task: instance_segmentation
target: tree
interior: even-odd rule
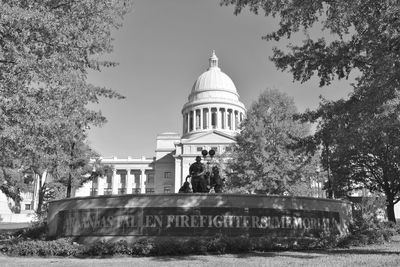
[[[241,125],[241,132],[237,136],[237,142],[230,156],[231,158],[227,168],[231,170],[228,174],[227,187],[231,190],[252,193],[257,192],[271,194],[278,194],[291,193],[291,186],[299,182],[302,177],[302,171],[307,163],[308,157],[300,151],[291,149],[290,146],[296,143],[296,139],[303,137],[307,134],[309,130],[307,126],[293,120],[293,115],[297,112],[292,98],[276,90],[267,90],[261,94],[257,102],[253,103]]]
[[[292,34],[302,29],[307,30],[318,23],[331,32],[332,42],[322,38],[315,40],[307,38],[301,46],[290,45],[286,51],[275,48],[272,60],[280,70],[290,70],[295,80],[305,82],[315,75],[319,76],[320,86],[328,85],[334,79],[348,78],[352,71],[358,75],[354,89],[349,99],[336,102],[323,103],[317,111],[305,114],[312,120],[321,122],[319,129],[316,133],[314,142],[325,146],[325,168],[333,168],[331,186],[336,182],[339,188],[350,187],[353,183],[386,194],[388,220],[395,221],[393,205],[399,201],[397,162],[397,148],[400,144],[395,136],[399,130],[400,48],[400,2],[394,0],[372,1],[326,1],[322,0],[312,1],[300,1],[296,0],[284,1],[260,0],[253,1],[245,0],[241,1],[223,0],[221,4],[234,4],[236,15],[247,5],[254,14],[263,9],[265,14],[280,18],[279,29],[265,36],[265,39],[278,41],[284,37],[290,38]]]
[[[376,114],[370,114],[369,107],[365,107],[362,102],[353,96],[347,101],[324,101],[317,111],[304,113],[301,118],[308,121],[319,121],[319,126],[314,136],[314,143],[327,143],[326,150],[329,155],[329,168],[332,173],[332,178],[330,188],[337,195],[345,196],[354,190],[365,188],[386,197],[387,216],[389,220],[395,222],[394,205],[400,201],[400,167],[398,163],[400,158],[400,128],[398,122],[398,112],[393,112],[391,104],[382,106]],[[328,163],[324,161],[326,169]]]
[[[46,176],[58,177],[59,169],[68,170],[72,175],[77,167],[70,159],[81,156],[75,154],[76,149],[86,146],[87,131],[90,127],[102,125],[106,120],[100,112],[88,109],[88,103],[97,103],[101,97],[112,98],[122,98],[122,96],[108,88],[96,87],[86,82],[87,69],[100,70],[105,67],[112,67],[116,63],[100,60],[101,55],[112,51],[111,29],[120,28],[122,18],[130,9],[130,0],[110,0],[57,1],[53,0],[38,1],[30,0],[19,1],[2,0],[0,6],[0,70],[0,146],[2,147],[0,161],[2,192],[16,192],[11,189],[22,180],[27,172],[33,173],[39,178],[40,192],[39,203],[43,199],[48,183]],[[18,197],[13,193],[10,197]]]

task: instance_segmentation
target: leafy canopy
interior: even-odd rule
[[[24,0],[20,1],[2,0],[0,6],[0,142],[2,148],[0,157],[1,181],[7,188],[17,184],[27,172],[32,172],[41,177],[44,173],[49,173],[58,178],[56,171],[67,170],[74,175],[73,179],[82,179],[76,175],[76,161],[86,149],[87,132],[90,127],[102,125],[106,120],[100,111],[90,110],[87,104],[98,103],[100,98],[122,98],[122,96],[110,89],[87,84],[86,78],[88,69],[100,71],[103,67],[113,67],[117,63],[101,60],[101,55],[113,51],[111,31],[121,26],[123,16],[130,10],[131,0],[92,0],[70,1],[46,0]],[[45,192],[46,182],[42,181],[40,182]],[[86,153],[87,158],[94,153]],[[78,184],[71,180],[68,184]]]
[[[335,1],[323,0],[304,1],[296,0],[222,0],[221,4],[234,5],[236,14],[246,7],[256,14],[261,10],[268,16],[277,17],[280,22],[277,30],[266,35],[265,39],[278,41],[282,38],[289,38],[295,33],[303,29],[307,30],[315,25],[322,25],[324,30],[331,32],[332,42],[323,37],[316,39],[306,38],[301,46],[290,45],[286,50],[275,48],[272,60],[278,69],[291,71],[295,80],[305,82],[315,75],[319,77],[320,86],[329,85],[333,79],[348,78],[353,71],[357,76],[353,92],[347,100],[331,101],[323,101],[317,110],[307,112],[302,116],[303,120],[318,122],[319,126],[312,140],[315,146],[324,145],[323,162],[327,171],[332,170],[333,178],[332,185],[341,190],[345,189],[349,190],[360,185],[373,191],[383,193],[386,197],[389,220],[395,221],[393,206],[400,199],[399,171],[398,164],[400,141],[398,137],[400,129],[399,113],[400,65],[400,2],[396,0],[368,1],[358,0],[353,1],[339,0]]]
[[[241,132],[237,136],[237,142],[231,155],[231,160],[228,164],[228,168],[232,170],[228,175],[227,187],[232,191],[240,191],[249,193],[256,192],[271,194],[291,193],[291,187],[303,177],[302,171],[307,162],[308,157],[300,151],[291,149],[290,146],[295,144],[296,140],[305,136],[309,130],[307,126],[293,120],[293,115],[297,112],[292,98],[276,90],[266,90],[252,106],[247,112],[246,118],[241,125]]]

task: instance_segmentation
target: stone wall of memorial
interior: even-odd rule
[[[54,237],[78,237],[82,240],[89,242],[102,239],[117,240],[123,239],[132,240],[145,237],[206,237],[221,234],[230,236],[247,235],[251,237],[269,236],[274,237],[291,237],[298,238],[319,236],[322,232],[346,234],[351,212],[351,206],[349,202],[345,201],[300,197],[224,194],[156,194],[148,195],[101,196],[59,200],[51,202],[49,207],[48,218],[49,236]]]

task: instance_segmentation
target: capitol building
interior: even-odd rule
[[[89,196],[119,194],[177,193],[189,172],[189,166],[195,161],[195,157],[201,155],[201,150],[215,150],[218,156],[231,149],[230,145],[235,142],[235,136],[239,130],[239,126],[245,115],[246,111],[244,104],[240,101],[238,92],[231,78],[220,70],[218,58],[213,50],[209,63],[208,69],[197,78],[189,93],[188,100],[182,107],[182,134],[168,132],[157,135],[155,157],[151,158],[142,157],[138,158],[130,157],[125,158],[109,157],[102,157],[102,163],[114,167],[113,172],[88,183],[75,191],[75,196]]]
[[[102,157],[101,162],[106,165],[112,165],[113,171],[86,183],[72,192],[75,197],[107,195],[138,194],[152,194],[177,193],[188,175],[190,165],[195,161],[195,157],[200,155],[203,150],[215,150],[217,158],[223,161],[225,152],[229,152],[235,142],[235,136],[239,131],[239,126],[245,116],[246,108],[240,100],[237,89],[231,78],[220,70],[218,58],[213,50],[209,63],[208,69],[196,79],[189,93],[187,102],[182,106],[182,134],[172,132],[168,132],[157,135],[156,142],[155,156],[150,158],[144,157],[129,157],[125,158],[111,157]],[[34,219],[34,212],[37,208],[38,181],[35,181],[30,192],[23,193],[19,212],[11,211],[10,200],[0,191],[0,222],[27,222]],[[400,205],[397,204],[395,208],[397,217],[400,213]],[[318,184],[318,189],[322,184]]]

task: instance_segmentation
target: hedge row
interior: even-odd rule
[[[336,235],[321,232],[319,238],[309,238],[305,237],[301,239],[287,238],[274,239],[266,237],[255,238],[246,236],[230,237],[220,235],[210,238],[193,238],[185,240],[177,239],[161,239],[149,240],[145,239],[132,243],[121,241],[114,243],[103,241],[99,241],[89,245],[78,244],[71,239],[45,240],[45,225],[39,224],[31,228],[16,232],[14,234],[2,233],[0,236],[0,251],[5,254],[12,256],[67,256],[80,257],[126,255],[131,256],[149,256],[199,254],[206,254],[243,253],[253,251],[292,250],[324,249],[339,246],[346,246],[353,245],[357,246],[376,243],[381,243],[389,240],[394,235],[400,233],[400,226],[371,220],[368,221],[356,218],[350,226],[350,235],[345,238],[340,238]]]
[[[151,241],[147,240],[143,240],[133,243],[129,243],[126,241],[113,242],[99,241],[89,245],[84,245],[74,242],[70,239],[62,239],[46,241],[42,240],[25,240],[5,242],[0,245],[0,250],[5,254],[12,256],[68,256],[81,257],[122,255],[135,256],[148,256],[202,254],[243,253],[253,251],[269,251],[273,250],[302,249],[321,248],[328,243],[332,244],[331,240],[323,239],[315,239],[307,238],[299,240],[287,238],[278,239],[262,238],[251,238],[244,236],[236,237],[216,236],[212,238],[204,239],[193,238],[188,240],[166,239],[160,239]]]

